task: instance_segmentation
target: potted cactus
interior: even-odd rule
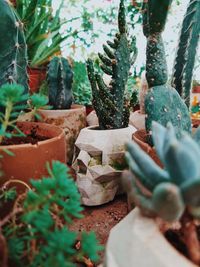
[[[148,266],[164,267],[169,267],[174,266],[179,267],[190,267],[199,266],[200,262],[200,250],[199,233],[198,228],[200,215],[199,211],[200,199],[199,189],[200,181],[200,168],[199,164],[200,148],[200,129],[199,127],[193,138],[185,132],[181,132],[181,137],[177,140],[176,133],[176,129],[169,123],[166,128],[155,122],[152,125],[152,135],[156,150],[160,160],[164,166],[164,170],[157,165],[135,142],[129,143],[127,146],[126,158],[130,168],[130,172],[124,174],[124,180],[128,195],[129,203],[138,206],[141,212],[136,208],[111,233],[107,247],[107,251],[106,266],[112,267],[117,266],[123,266],[119,263],[124,260],[131,266],[135,266],[146,267],[148,262]],[[174,249],[173,244],[179,244],[178,249],[184,251],[184,255]],[[164,236],[166,236],[172,243],[171,245]],[[143,256],[145,252],[145,261]]]
[[[162,33],[164,29],[168,11],[172,2],[171,0],[165,1],[154,1],[150,0],[149,2],[144,1],[143,6],[143,32],[147,39],[146,60],[146,77],[149,88],[145,97],[145,130],[143,129],[138,131],[134,134],[133,138],[146,152],[151,154],[159,162],[152,145],[151,131],[152,121],[156,121],[160,123],[165,127],[169,121],[176,127],[177,137],[182,129],[191,133],[191,121],[187,107],[176,90],[168,84],[168,79],[166,59],[162,37]],[[185,17],[189,17],[187,13]]]
[[[87,70],[92,90],[93,100],[92,98],[93,105],[99,120],[99,125],[82,129],[75,143],[75,153],[73,163],[73,167],[76,172],[77,178],[77,183],[82,199],[82,203],[89,206],[102,204],[107,202],[113,200],[114,196],[121,191],[120,182],[121,171],[125,168],[124,155],[124,149],[125,143],[131,140],[132,133],[136,130],[134,127],[128,125],[129,119],[129,103],[127,103],[125,96],[125,88],[129,74],[129,70],[133,59],[135,55],[133,47],[135,47],[135,38],[130,43],[128,39],[125,12],[124,0],[121,0],[120,3],[118,19],[118,26],[119,30],[113,42],[107,41],[108,45],[103,46],[106,55],[98,54],[102,63],[101,67],[103,72],[111,76],[111,81],[108,87],[99,72],[98,74],[94,69],[93,61],[90,58],[87,62]]]
[[[44,110],[40,110],[40,114],[42,117],[43,122],[55,125],[61,127],[65,131],[66,141],[66,155],[67,163],[71,163],[73,155],[74,145],[75,142],[80,130],[86,126],[86,111],[84,105],[72,104],[73,101],[72,92],[73,72],[69,63],[68,60],[62,57],[54,57],[50,62],[48,66],[47,77],[49,103],[52,107],[52,109]]]

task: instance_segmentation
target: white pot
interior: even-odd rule
[[[176,250],[167,240],[160,231],[158,225],[154,219],[147,218],[142,216],[137,208],[136,208],[128,214],[124,219],[111,230],[107,244],[106,249],[106,253],[104,267],[197,267],[185,257]]]
[[[129,123],[129,125],[131,125],[135,127],[135,128],[139,130],[140,129],[145,129],[145,114],[142,114],[139,109],[138,111],[132,112],[130,112]],[[87,117],[87,122],[88,126],[92,126],[100,124],[99,123],[98,118],[95,111],[92,111]]]
[[[126,127],[126,128],[110,130],[99,130],[97,125],[96,127],[89,127],[82,129],[76,141],[75,146],[74,160],[72,166],[77,175],[77,183],[80,193],[81,193],[82,203],[89,206],[100,205],[113,200],[115,196],[121,189],[120,183],[121,173],[125,166],[124,152],[126,143],[132,140],[132,134],[137,130],[132,126]]]
[[[52,124],[64,129],[66,138],[66,153],[67,163],[71,163],[73,157],[74,145],[75,142],[79,134],[80,130],[86,126],[86,110],[85,106],[81,105],[73,104],[69,110],[38,110],[41,115],[43,120],[42,121],[46,123]]]

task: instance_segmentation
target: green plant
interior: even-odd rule
[[[127,144],[126,158],[133,176],[129,176],[129,182],[126,184],[130,201],[135,203],[141,209],[142,213],[148,216],[157,216],[166,221],[172,222],[178,220],[183,224],[183,228],[186,227],[183,231],[186,238],[186,244],[191,257],[196,263],[200,264],[200,247],[195,230],[189,226],[193,225],[193,218],[200,219],[200,168],[199,164],[200,150],[200,128],[197,129],[193,139],[185,132],[181,132],[181,138],[177,139],[175,129],[170,122],[166,128],[159,124],[153,121],[152,130],[152,134],[155,147],[158,156],[165,169],[160,168],[135,142]],[[146,195],[137,181],[137,180],[151,193]],[[197,256],[194,257],[193,250],[197,251]],[[188,228],[185,224],[189,219]],[[192,245],[192,240],[194,244]]]
[[[200,23],[198,23],[200,20],[200,0],[190,0],[183,22],[176,56],[175,60],[174,67],[172,82],[172,86],[176,88],[176,89],[180,95],[184,100],[188,107],[190,106],[190,93],[192,85],[192,79],[195,60],[197,52],[197,48],[199,43],[200,29]]]
[[[0,39],[2,40],[0,44],[0,86],[6,83],[16,83],[20,84],[25,88],[24,92],[27,93],[28,91],[28,78],[26,70],[27,64],[28,63],[27,58],[27,51],[22,22],[19,19],[15,11],[12,7],[8,2],[4,0],[0,0],[0,25],[1,23]]]
[[[6,217],[1,220],[0,224],[1,234],[4,238],[6,247],[8,254],[4,254],[5,260],[9,266],[40,266],[47,267],[51,266],[60,267],[73,267],[78,262],[85,262],[85,257],[95,261],[98,259],[97,251],[101,249],[93,232],[88,234],[84,232],[79,234],[69,230],[69,226],[72,222],[72,218],[82,218],[81,214],[82,208],[80,204],[80,196],[74,182],[69,175],[67,166],[57,161],[53,161],[51,166],[47,164],[48,176],[38,180],[31,180],[31,190],[15,198],[13,209]],[[76,244],[81,241],[80,249],[76,249]],[[8,189],[4,185],[4,191]]]
[[[47,107],[48,99],[44,96],[43,96],[36,94],[30,95],[30,99],[28,95],[24,93],[24,89],[25,88],[20,85],[16,84],[5,84],[0,87],[0,105],[4,108],[4,112],[0,112],[0,145],[4,137],[5,138],[10,138],[13,136],[24,136],[24,135],[19,129],[17,126],[17,119],[21,112],[21,110],[25,110],[27,108],[31,108],[31,116],[34,117],[39,118],[39,115],[37,113],[38,109],[44,107],[42,108]],[[27,103],[25,102],[29,99],[29,100],[28,104],[20,104],[23,102]]]
[[[196,80],[193,80],[192,85],[195,86],[200,86],[200,81]]]
[[[76,62],[73,62],[73,68],[74,76],[72,88],[74,98],[74,102],[78,104],[86,105],[90,105],[91,103],[92,94],[90,84],[88,79],[87,72],[85,64],[86,63],[74,61]]]
[[[26,0],[16,0],[16,10],[24,25],[26,42],[28,47],[28,58],[30,67],[38,67],[46,64],[49,62],[49,58],[55,54],[60,52],[61,48],[60,46],[63,41],[69,37],[69,35],[60,33],[61,26],[68,21],[60,21],[60,12],[63,5],[63,0],[61,3],[55,14],[53,13],[52,0],[42,0],[38,1]]]
[[[48,66],[47,77],[49,97],[49,104],[53,106],[54,109],[68,109],[71,107],[72,101],[72,91],[73,73],[71,67],[68,62],[68,60],[62,57],[54,57],[50,62]]]
[[[102,67],[103,72],[111,76],[112,78],[109,87],[105,84],[100,74],[95,72],[92,60],[88,59],[87,64],[88,75],[91,85],[93,98],[92,102],[97,114],[99,121],[99,125],[100,129],[113,129],[127,127],[129,120],[129,104],[125,97],[125,89],[129,74],[130,66],[134,62],[136,54],[135,38],[133,38],[131,44],[128,40],[127,31],[125,10],[124,1],[122,0],[120,2],[118,18],[118,23],[119,33],[116,34],[116,37],[113,42],[107,41],[109,47],[105,45],[103,47],[106,56],[99,53],[99,57],[102,62],[101,69]],[[131,58],[132,52],[133,56]]]
[[[177,135],[180,135],[180,131],[184,130],[191,133],[191,123],[188,109],[175,89],[167,84],[168,79],[166,59],[163,41],[161,34],[164,29],[167,16],[172,0],[149,0],[148,2],[144,0],[143,7],[143,32],[147,39],[146,60],[146,77],[149,89],[145,98],[145,114],[146,112],[145,124],[148,135],[147,141],[152,144],[151,132],[152,128],[152,121],[156,121],[160,123],[164,126],[166,126],[168,122],[172,122],[176,129]]]

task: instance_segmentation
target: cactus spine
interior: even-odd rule
[[[93,105],[96,111],[97,115],[99,119],[99,125],[100,129],[114,129],[123,128],[128,126],[129,118],[129,104],[125,97],[125,89],[129,74],[130,67],[135,59],[136,52],[135,39],[133,39],[131,43],[128,40],[125,11],[124,0],[120,0],[120,4],[118,18],[118,23],[119,33],[117,33],[114,42],[107,42],[108,46],[104,44],[103,48],[106,55],[99,54],[99,57],[102,63],[101,67],[103,72],[111,76],[111,81],[109,86],[106,85],[100,74],[95,72],[92,60],[89,59],[87,62],[87,67],[88,75],[92,89],[93,101]]]
[[[23,86],[25,89],[24,93],[28,93],[28,85],[27,64],[28,60],[27,59],[27,49],[23,29],[23,25],[17,16],[13,8],[9,5],[8,1],[4,0],[0,0],[0,23],[1,27],[0,36],[0,86],[6,83],[17,83]]]
[[[50,62],[48,67],[47,78],[48,85],[49,89],[49,104],[53,106],[54,109],[70,109],[72,102],[72,91],[73,73],[70,65],[69,64],[68,60],[62,57],[54,57]]]
[[[143,8],[143,32],[147,39],[146,60],[146,78],[148,83],[149,89],[145,99],[145,106],[146,120],[145,118],[146,129],[149,134],[148,142],[152,145],[151,131],[152,125],[152,121],[156,121],[166,126],[169,121],[175,126],[177,134],[179,135],[182,129],[189,132],[191,131],[191,123],[189,114],[186,106],[183,102],[175,89],[167,85],[168,77],[166,59],[163,41],[161,35],[165,25],[168,11],[170,7],[172,0],[149,0],[148,2],[144,1]]]
[[[175,87],[178,92],[185,102],[188,107],[190,106],[190,93],[192,82],[193,71],[195,62],[196,53],[199,41],[200,31],[200,0],[190,0],[182,25],[178,48],[177,51],[174,66],[172,82],[172,86]]]

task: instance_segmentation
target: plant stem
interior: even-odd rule
[[[1,267],[5,267],[9,266],[7,264],[8,254],[6,241],[4,237],[0,231],[0,263]]]
[[[197,234],[196,227],[196,226],[193,219],[191,215],[186,211],[181,219],[181,223],[182,227],[181,228],[183,235],[186,247],[187,247],[188,253],[190,258],[195,264],[199,265],[200,263],[200,245]]]
[[[6,131],[10,123],[9,121],[10,119],[11,114],[13,107],[13,106],[12,102],[8,102],[6,106],[5,115],[4,120],[2,124],[2,129],[3,127],[4,131]],[[0,143],[1,145],[4,136],[2,134],[0,137]]]

